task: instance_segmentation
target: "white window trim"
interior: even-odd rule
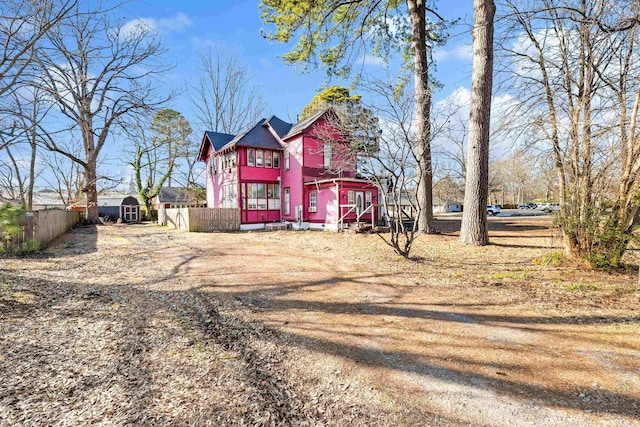
[[[309,194],[309,202],[308,211],[311,212],[317,212],[317,192],[312,190]]]
[[[283,202],[284,206],[283,207],[284,215],[289,215],[291,214],[290,203],[290,189],[291,188],[287,187],[283,189]]]

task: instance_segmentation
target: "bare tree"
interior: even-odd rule
[[[254,82],[249,72],[236,55],[224,52],[223,48],[219,46],[210,48],[198,54],[200,76],[196,84],[189,86],[189,96],[196,109],[197,124],[203,129],[230,134],[237,134],[249,125],[256,122],[263,114],[266,104],[257,86]]]
[[[41,178],[53,189],[58,196],[61,202],[67,207],[75,201],[79,199],[82,193],[83,179],[82,167],[79,163],[71,161],[68,157],[52,152],[48,152],[43,158],[43,162],[47,169],[48,173]]]
[[[12,117],[14,121],[8,140],[0,134],[0,141],[6,140],[4,151],[9,161],[5,163],[5,167],[13,167],[12,175],[15,179],[20,200],[24,204],[27,210],[31,210],[33,205],[33,195],[35,183],[37,177],[36,168],[38,147],[43,139],[38,125],[46,116],[51,108],[51,103],[44,99],[42,91],[35,87],[23,83],[18,90],[12,91],[5,97],[9,99],[9,104],[1,106],[0,112]]]
[[[14,0],[3,0],[0,4],[0,40],[2,45],[0,49],[0,97],[5,96],[14,86],[33,61],[37,43],[53,28],[61,21],[77,11],[77,0],[40,0],[36,1]]]
[[[170,177],[176,164],[178,156],[174,146],[177,141],[164,135],[159,137],[148,130],[146,123],[139,122],[134,125],[131,134],[134,151],[131,155],[130,163],[133,169],[136,189],[146,210],[148,216],[151,216],[154,198],[158,196],[164,184]],[[160,113],[165,112],[161,117],[161,121],[166,123],[167,112],[163,108],[153,120],[155,123]]]
[[[508,12],[504,22],[510,22],[512,33],[519,35],[518,43],[505,43],[504,49],[510,54],[513,81],[521,94],[520,114],[529,118],[528,127],[536,129],[554,162],[560,202],[562,206],[558,219],[562,229],[565,248],[569,255],[587,259],[597,265],[618,266],[633,235],[639,206],[637,177],[640,172],[640,141],[637,130],[638,112],[640,108],[639,56],[640,22],[627,18],[640,16],[640,6],[637,2],[564,0],[560,1],[542,0],[528,5],[507,1]]]
[[[107,11],[98,9],[93,12],[62,19],[59,25],[47,33],[45,46],[39,48],[37,58],[41,75],[36,85],[56,103],[61,120],[69,122],[68,128],[80,133],[83,149],[82,156],[76,155],[54,138],[47,138],[45,144],[48,149],[66,156],[84,168],[84,181],[83,190],[87,200],[87,222],[98,223],[97,202],[97,174],[98,158],[113,131],[123,126],[125,120],[155,108],[167,100],[159,97],[155,89],[152,79],[166,69],[156,61],[164,50],[156,33],[142,23],[132,28],[117,24],[112,21]]]
[[[332,107],[333,115],[329,115],[324,128],[319,131],[316,137],[325,144],[332,144],[332,153],[335,160],[332,172],[339,173],[344,169],[352,170],[357,158],[359,175],[373,184],[381,191],[381,197],[378,202],[382,205],[390,230],[389,234],[377,233],[397,254],[408,258],[415,238],[421,233],[418,223],[423,205],[416,200],[416,189],[419,181],[418,160],[421,150],[414,127],[415,119],[415,100],[410,88],[405,85],[400,85],[389,76],[383,79],[367,76],[361,80],[359,88],[363,93],[362,110],[336,105]],[[336,130],[340,137],[336,139]]]
[[[493,22],[496,9],[493,0],[474,0],[473,56],[472,89],[469,122],[469,140],[466,173],[464,208],[460,234],[460,242],[469,245],[485,245],[489,243],[486,205],[488,194],[488,173],[490,118],[493,75]]]

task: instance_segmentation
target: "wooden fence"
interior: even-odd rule
[[[37,241],[40,245],[40,247],[44,247],[55,238],[65,233],[76,225],[81,220],[81,213],[55,209],[27,212],[22,223],[22,234],[11,239],[11,241],[4,241],[3,246],[4,250],[20,250],[24,242],[31,240]]]
[[[234,208],[186,208],[162,209],[158,210],[158,223],[184,231],[195,232],[221,232],[238,231],[240,228],[240,209]]]
[[[65,233],[78,224],[81,218],[81,212],[72,212],[56,209],[33,211],[35,221],[34,234],[34,238],[41,243],[39,244],[43,247],[57,237]]]

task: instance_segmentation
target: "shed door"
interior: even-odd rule
[[[127,221],[137,222],[138,220],[138,207],[136,206],[126,206],[125,204],[124,209],[124,220]]]

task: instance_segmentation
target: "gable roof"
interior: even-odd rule
[[[223,133],[211,131],[205,131],[205,134],[209,139],[211,143],[216,151],[220,150],[221,148],[234,138],[234,135]]]
[[[288,138],[302,132],[313,124],[326,113],[330,110],[328,109],[324,109],[315,113],[309,117],[299,122],[292,126],[288,132],[283,138],[284,139]]]
[[[234,146],[241,146],[258,148],[277,149],[282,149],[281,145],[271,133],[264,125],[269,121],[263,118],[262,118],[252,127],[239,134],[217,151],[221,151]],[[268,120],[273,120],[274,116]],[[280,119],[276,119],[283,123]]]
[[[275,115],[265,121],[264,125],[270,125],[281,138],[285,136],[289,132],[293,125],[280,119]]]
[[[209,131],[205,131],[198,155],[198,159],[202,161],[206,160],[205,156],[207,151],[206,149],[209,144],[213,147],[214,151],[218,151],[225,145],[234,138],[234,135],[219,132]]]
[[[215,152],[219,152],[237,146],[281,150],[283,147],[274,135],[267,128],[268,124],[282,140],[295,135],[303,131],[312,125],[330,109],[324,109],[301,121],[295,124],[288,123],[274,115],[267,119],[262,118],[257,123],[235,136],[228,134],[210,131],[205,131],[198,158],[202,161],[206,160],[206,149],[209,143]]]

